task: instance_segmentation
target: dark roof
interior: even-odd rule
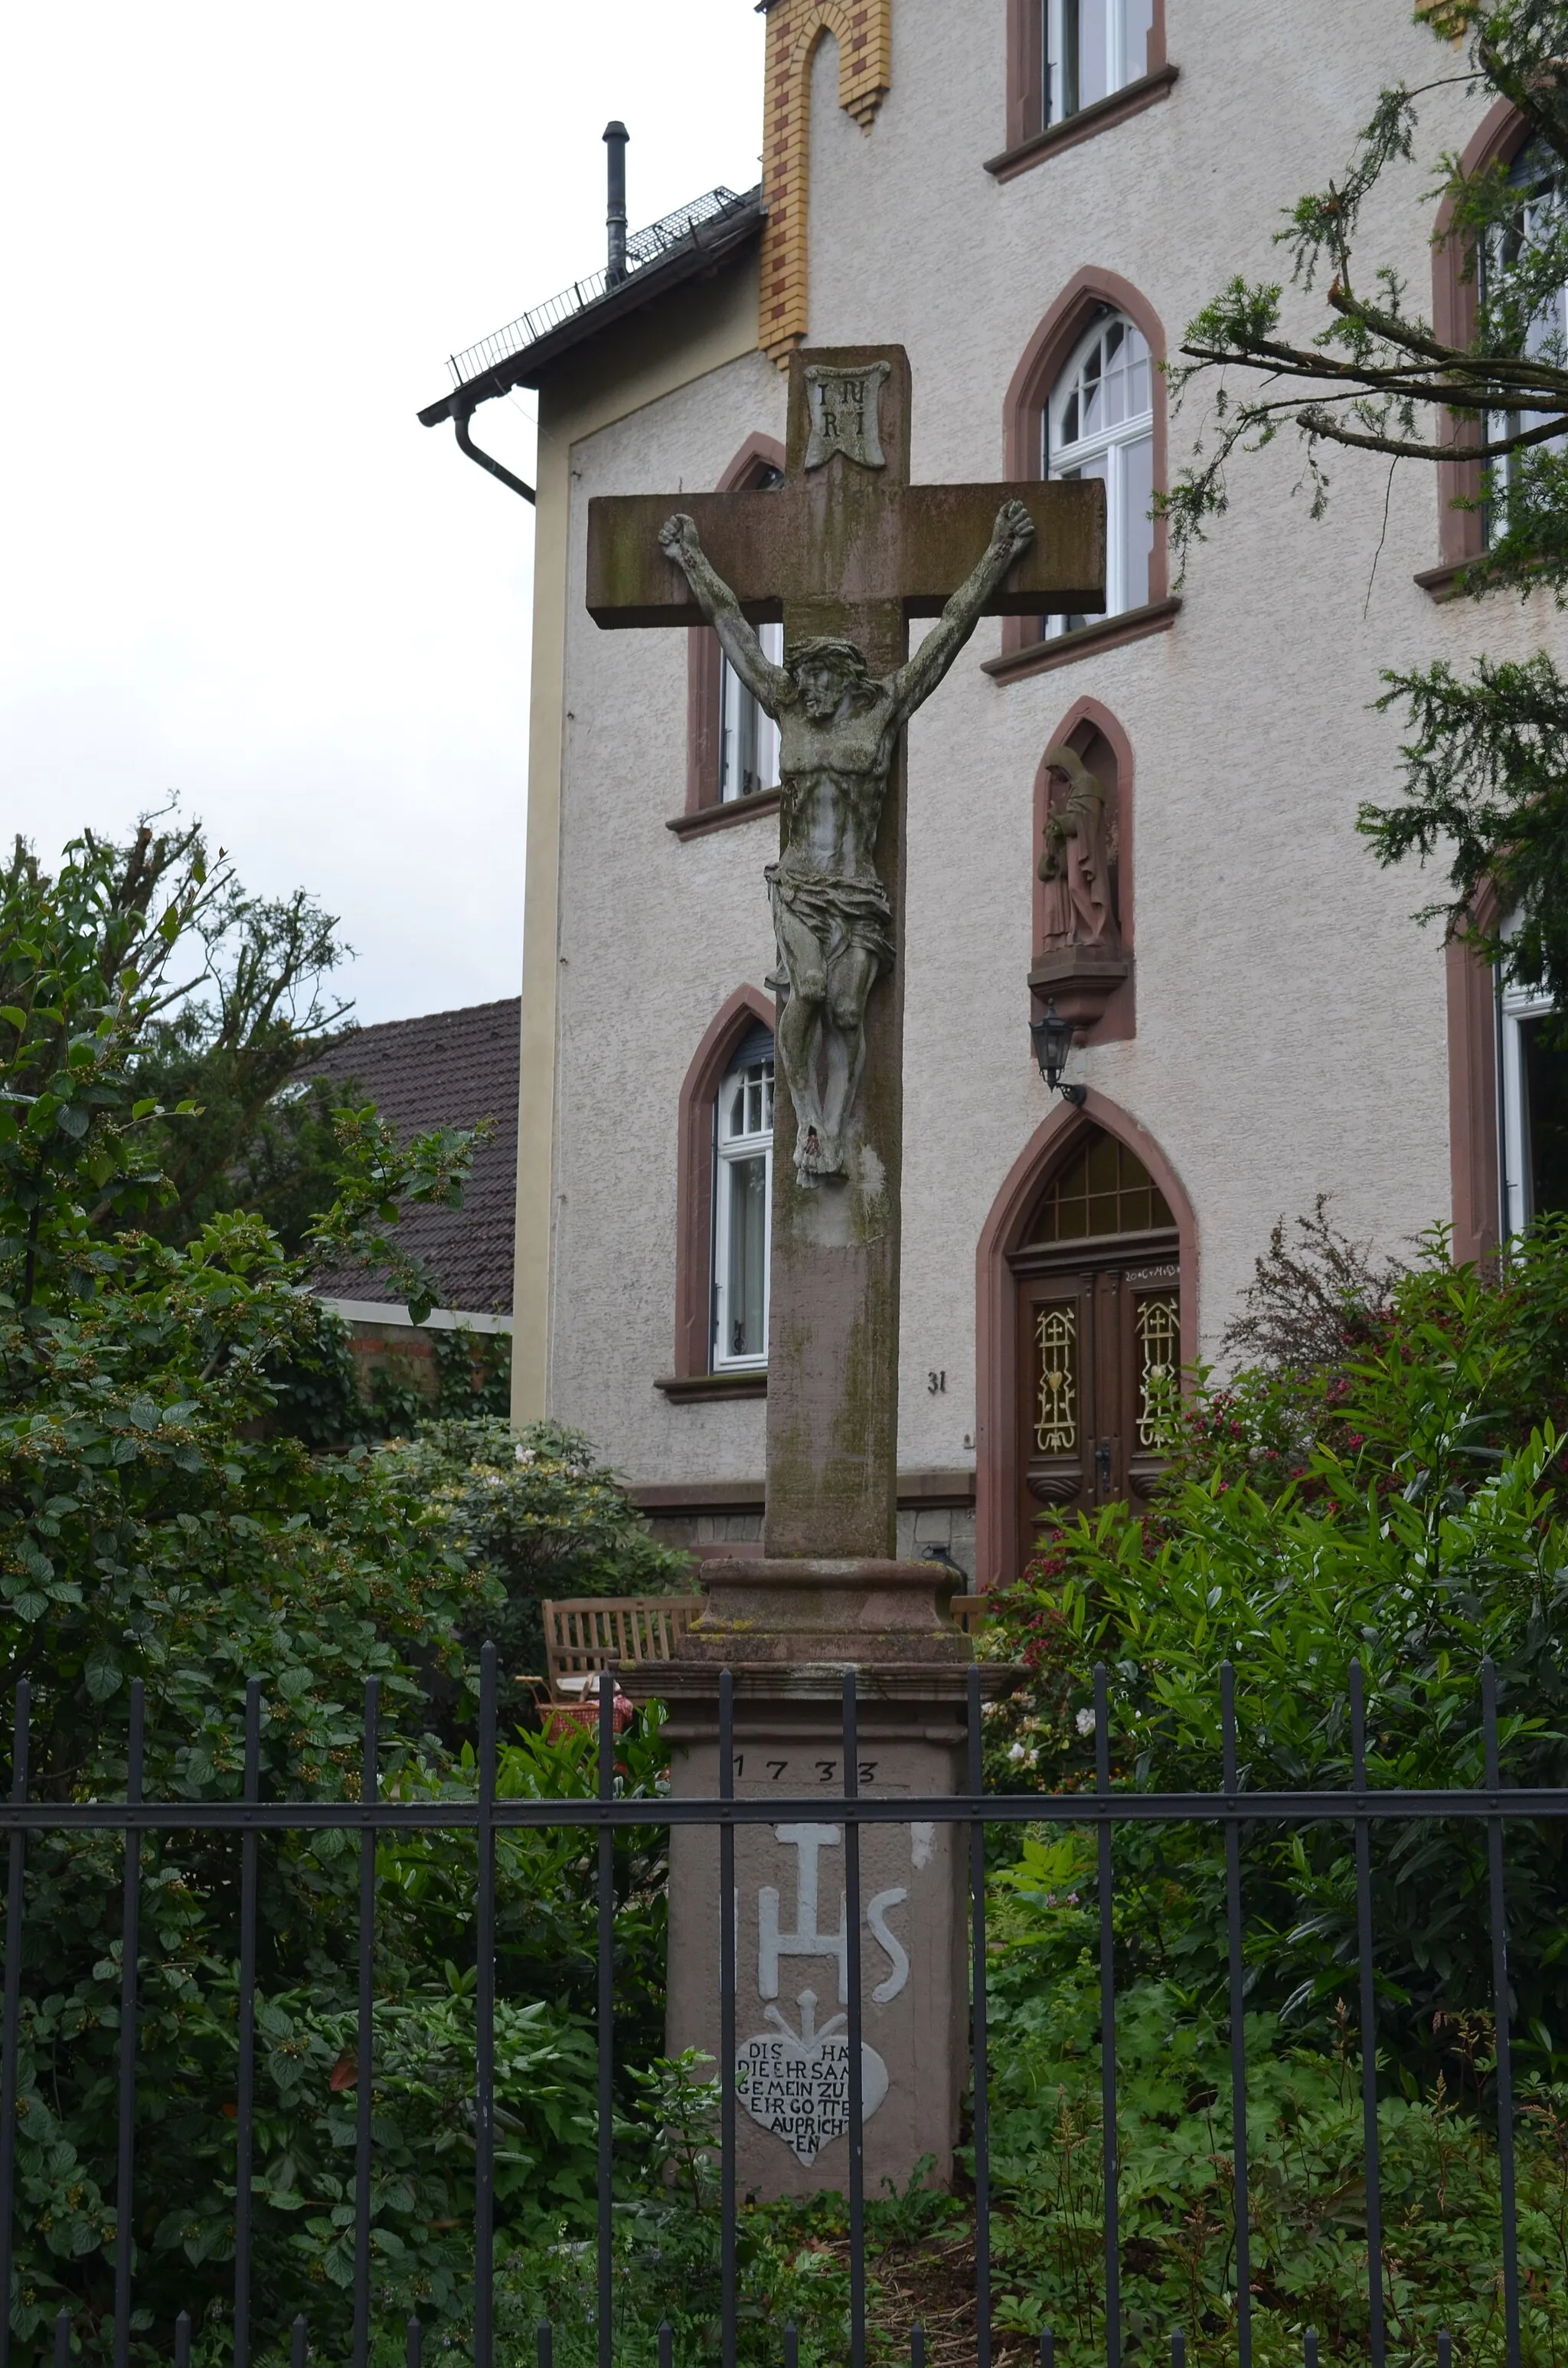
[[[600,294],[570,305],[566,317],[521,347],[467,376],[451,393],[418,412],[421,424],[435,427],[449,418],[467,418],[477,405],[519,386],[537,387],[544,371],[560,358],[612,324],[694,279],[710,275],[755,241],[767,214],[760,186],[740,196],[714,191],[728,202],[707,218],[692,221],[681,237]],[[455,366],[466,366],[487,347],[510,342],[511,329],[453,360]],[[599,275],[539,310],[541,314],[587,292],[600,281]],[[526,315],[511,328],[527,332],[536,316]]]
[[[305,1073],[353,1084],[361,1100],[373,1100],[402,1143],[439,1125],[471,1127],[488,1116],[494,1122],[476,1152],[461,1210],[412,1209],[397,1228],[401,1244],[426,1262],[438,1281],[437,1304],[469,1314],[510,1314],[512,1302],[521,1002],[514,997],[353,1030]],[[322,1296],[388,1303],[391,1289],[384,1280],[350,1267],[319,1270],[313,1286]]]

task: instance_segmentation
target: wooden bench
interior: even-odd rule
[[[572,1726],[590,1727],[597,1722],[600,1673],[644,1661],[671,1659],[676,1639],[684,1634],[706,1600],[699,1595],[661,1597],[545,1600],[541,1605],[548,1672],[540,1689],[540,1708],[546,1735],[553,1739]],[[630,1723],[633,1709],[617,1691],[616,1723],[618,1732]]]

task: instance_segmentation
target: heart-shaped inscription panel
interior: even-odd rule
[[[837,2016],[818,2033],[813,2027],[814,2000],[808,1992],[801,1998],[801,2032],[793,2033],[775,2009],[767,2010],[779,2028],[743,2043],[736,2057],[736,2093],[754,2119],[789,2146],[801,2163],[809,2166],[824,2147],[849,2133],[849,2041]],[[873,2048],[861,2044],[862,2123],[871,2117],[887,2095],[889,2078],[885,2062]]]

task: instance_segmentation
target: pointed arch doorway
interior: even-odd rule
[[[1040,1520],[1120,1501],[1142,1509],[1162,1467],[1163,1396],[1196,1354],[1196,1228],[1179,1181],[1149,1136],[1113,1107],[1093,1094],[1083,1112],[1058,1111],[1041,1129],[998,1197],[981,1243],[977,1507],[981,1583],[1006,1584],[1030,1559]]]

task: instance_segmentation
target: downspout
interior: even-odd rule
[[[472,441],[469,429],[470,413],[453,413],[452,419],[456,439],[460,449],[472,461],[532,505],[536,504],[536,491],[515,475],[495,459],[481,450]]]

